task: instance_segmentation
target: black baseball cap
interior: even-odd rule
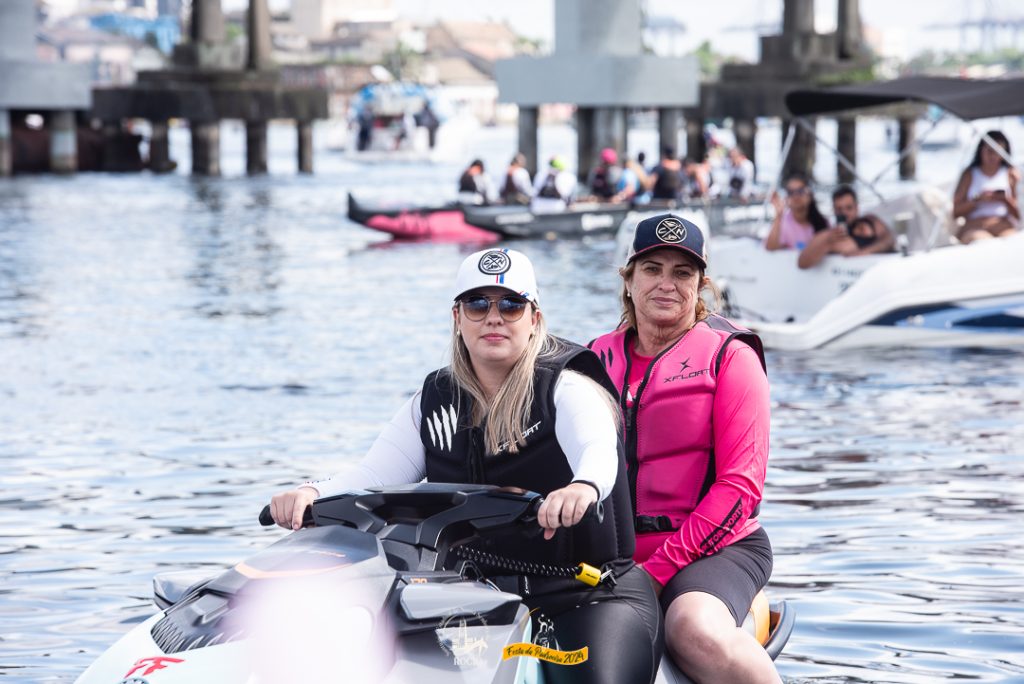
[[[631,262],[643,253],[662,248],[674,248],[686,252],[698,262],[703,269],[707,269],[707,261],[703,231],[695,224],[674,214],[663,214],[642,220],[637,225],[632,246],[632,250],[627,263]]]

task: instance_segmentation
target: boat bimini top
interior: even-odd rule
[[[940,77],[919,77],[915,76],[888,81],[839,86],[825,89],[799,89],[788,92],[785,97],[786,106],[795,116],[809,116],[905,102],[918,102],[936,105],[966,121],[1024,113],[1024,78],[974,80]]]

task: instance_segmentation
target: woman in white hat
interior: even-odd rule
[[[587,349],[547,334],[532,265],[523,253],[507,249],[488,249],[466,258],[457,274],[452,311],[452,357],[450,365],[427,376],[420,392],[406,402],[360,462],[323,481],[312,482],[272,497],[271,510],[277,524],[297,530],[305,508],[318,498],[358,488],[416,482],[420,480],[493,484],[540,492],[546,498],[537,516],[544,539],[501,538],[500,544],[478,549],[520,561],[525,572],[512,572],[499,563],[481,568],[500,588],[522,594],[536,621],[544,620],[562,650],[588,649],[588,661],[570,666],[542,663],[547,682],[651,682],[661,656],[661,614],[648,578],[632,561],[635,545],[632,511],[618,431],[614,389],[599,359]],[[581,562],[601,568],[607,578],[594,587],[563,577],[545,576],[539,566],[574,566]],[[601,499],[605,512],[603,521],[581,520],[588,507]]]

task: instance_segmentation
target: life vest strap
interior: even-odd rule
[[[677,529],[673,524],[671,519],[665,515],[654,516],[638,515],[635,518],[635,529],[637,533],[662,532],[669,532]]]

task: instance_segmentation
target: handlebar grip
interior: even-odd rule
[[[271,526],[276,524],[270,512],[270,504],[264,506],[259,515],[259,523],[264,526]],[[312,508],[307,506],[303,515],[302,526],[307,527],[313,524]]]
[[[587,522],[595,519],[599,524],[604,522],[604,509],[603,502],[598,501],[589,506],[585,512],[580,522]]]
[[[580,523],[596,520],[599,524],[604,522],[604,507],[602,501],[598,501],[588,506],[581,519]],[[532,515],[536,516],[536,513],[544,502],[544,498],[537,498],[532,507]]]
[[[259,522],[262,526],[271,526],[275,524],[275,522],[271,514],[270,506],[269,504],[264,506],[260,513],[258,518]]]

